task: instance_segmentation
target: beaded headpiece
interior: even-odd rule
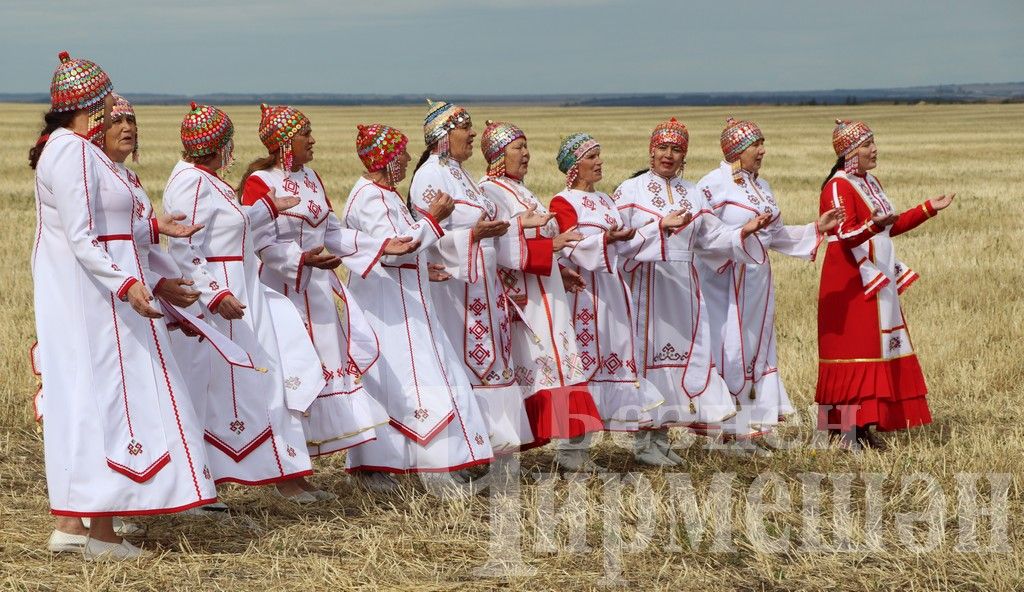
[[[367,171],[374,172],[385,169],[390,185],[394,186],[398,183],[397,174],[397,157],[403,153],[408,143],[408,137],[398,130],[383,124],[358,124],[356,142],[357,152]]]
[[[133,106],[129,101],[122,96],[116,93],[112,93],[114,101],[110,114],[110,118],[111,122],[116,122],[122,119],[129,118],[135,121],[136,117]],[[133,162],[138,162],[138,152],[139,148],[138,131],[136,128],[135,145],[133,149],[132,156]]]
[[[601,146],[590,134],[582,132],[576,132],[565,138],[562,142],[556,158],[559,170],[566,174],[566,186],[571,187],[575,183],[578,173],[578,162],[590,151]]]
[[[755,122],[745,120],[738,121],[731,117],[726,120],[726,125],[721,134],[721,146],[726,162],[730,163],[734,180],[740,183],[740,154],[749,147],[758,141],[764,139],[764,135]]]
[[[505,159],[505,150],[511,143],[520,138],[525,138],[525,134],[520,128],[510,123],[487,120],[485,129],[482,134],[481,146],[483,154],[488,164],[487,175],[494,178],[506,176]]]
[[[103,110],[105,97],[114,90],[107,74],[96,64],[88,60],[71,58],[66,50],[58,54],[60,62],[54,72],[50,90],[52,111],[63,112],[82,110],[88,110],[88,130],[85,136],[94,143],[102,147],[104,138]]]
[[[219,168],[227,168],[233,159],[233,125],[231,120],[225,112],[215,107],[206,105],[198,105],[192,101],[190,111],[184,118],[181,125],[181,137],[185,155],[194,158],[199,158],[217,153],[221,148],[226,147],[222,161]]]
[[[463,124],[471,121],[470,116],[464,107],[441,101],[434,101],[428,98],[428,112],[424,121],[424,139],[427,146],[436,146],[436,152],[443,156],[449,155],[448,135],[451,131]]]
[[[278,153],[278,162],[287,173],[292,170],[293,162],[292,139],[295,135],[311,127],[311,122],[301,111],[289,106],[279,106],[271,107],[266,104],[260,104],[261,118],[258,131],[261,140],[270,153]]]
[[[658,145],[667,144],[679,146],[685,154],[688,149],[688,144],[689,138],[686,126],[673,117],[655,127],[652,133],[649,146],[649,150],[653,153],[654,150]]]
[[[68,52],[64,51],[59,54],[60,63],[53,74],[50,91],[51,97],[51,110],[61,112],[87,109],[103,102],[104,97],[113,90],[112,84],[107,74],[96,64],[88,60],[71,58]]]
[[[851,155],[855,150],[873,137],[873,132],[864,122],[836,119],[836,126],[833,131],[832,137],[833,147],[838,157],[844,157],[844,171],[848,174],[854,174],[858,172],[859,166],[859,157],[855,154]]]

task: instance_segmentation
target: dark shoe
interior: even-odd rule
[[[861,441],[862,446],[882,452],[887,451],[889,448],[885,440],[869,427],[865,427],[863,428],[857,428],[857,438],[860,443]]]

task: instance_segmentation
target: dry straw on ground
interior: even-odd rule
[[[646,162],[647,133],[657,121],[676,115],[692,130],[686,176],[693,181],[718,163],[718,134],[727,115],[756,119],[766,133],[768,153],[764,168],[790,223],[806,223],[816,216],[820,181],[832,163],[830,133],[834,116],[864,118],[876,130],[880,154],[879,176],[893,200],[904,208],[946,191],[958,191],[957,203],[935,220],[896,240],[899,255],[923,276],[903,300],[929,384],[935,424],[891,437],[892,451],[859,455],[804,447],[756,460],[724,456],[695,445],[681,451],[702,507],[709,503],[708,487],[717,473],[732,472],[732,551],[715,552],[713,532],[694,550],[687,544],[680,507],[668,493],[673,476],[634,465],[621,440],[601,443],[598,459],[616,471],[639,471],[653,485],[653,501],[626,485],[614,512],[628,541],[645,518],[654,518],[649,544],[623,551],[619,568],[624,585],[634,589],[964,589],[1011,590],[1023,587],[1021,498],[1016,479],[1024,458],[1024,432],[1019,417],[1024,349],[1020,209],[1024,106],[883,106],[818,108],[582,109],[470,105],[479,132],[485,118],[515,121],[527,131],[533,158],[528,182],[538,195],[552,195],[562,181],[552,162],[559,137],[575,130],[591,131],[604,145],[606,191]],[[6,105],[0,129],[0,202],[4,239],[0,249],[6,268],[0,299],[3,349],[0,371],[0,586],[4,589],[274,590],[407,589],[590,589],[606,581],[608,556],[603,551],[602,482],[569,485],[525,478],[513,531],[521,534],[522,561],[533,573],[504,579],[479,575],[492,541],[487,498],[441,502],[423,495],[413,482],[398,496],[370,496],[348,482],[341,457],[319,462],[316,483],[339,494],[340,500],[309,509],[296,508],[257,489],[224,488],[223,499],[236,511],[233,520],[211,521],[181,517],[147,518],[147,546],[161,555],[138,564],[90,565],[75,557],[52,557],[43,549],[49,529],[40,437],[32,420],[30,401],[35,386],[26,352],[33,340],[32,285],[27,261],[35,225],[31,175],[24,156],[40,125],[41,106]],[[810,439],[809,413],[816,371],[815,322],[818,266],[777,257],[778,337],[782,375],[800,412],[789,436]],[[805,550],[804,483],[814,472],[853,480],[852,542],[871,540],[871,524],[864,524],[864,473],[877,473],[884,480],[878,540],[885,550]],[[318,142],[315,165],[338,208],[360,171],[354,151],[355,123],[381,121],[405,129],[418,149],[421,108],[316,108],[308,108]],[[1007,552],[964,552],[956,548],[962,531],[956,485],[956,473],[1010,473]],[[156,202],[180,148],[176,132],[184,107],[140,107],[143,182]],[[939,541],[933,549],[916,553],[896,529],[898,514],[922,511],[930,500],[919,486],[901,493],[898,479],[915,471],[932,475],[946,494]],[[791,548],[772,554],[748,527],[749,485],[764,472],[774,472],[777,484],[765,490],[768,500],[781,489],[790,493],[791,509],[769,513],[763,525],[770,536],[791,529]],[[236,153],[243,162],[262,153],[256,135],[257,107],[229,107],[238,131]],[[827,542],[845,525],[826,478],[820,524]],[[551,451],[543,449],[523,455],[526,470],[550,471]],[[569,518],[553,536],[544,526],[551,506]],[[678,525],[675,550],[667,548],[672,520]],[[981,521],[980,543],[988,544],[988,520]],[[468,164],[472,171],[483,172],[478,153]],[[584,533],[585,549],[571,534]]]

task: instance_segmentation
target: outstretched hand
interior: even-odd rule
[[[683,210],[676,210],[663,217],[660,222],[660,228],[663,230],[673,230],[689,224],[692,220],[693,216],[690,212]]]
[[[606,242],[609,244],[622,241],[627,241],[631,239],[635,236],[636,230],[635,228],[625,227],[620,227],[616,224],[605,231]]]
[[[841,208],[833,208],[820,216],[816,224],[816,227],[819,233],[824,234],[838,227],[843,222],[845,215]]]
[[[526,211],[520,214],[520,217],[522,228],[537,228],[546,225],[554,216],[554,214],[541,214],[536,212],[537,208],[537,204],[532,204]]]
[[[898,216],[896,213],[884,213],[880,210],[877,209],[873,211],[871,220],[875,224],[880,227],[884,228],[889,226],[897,220]]]
[[[403,255],[415,251],[420,245],[419,241],[415,241],[410,237],[404,236],[400,236],[392,239],[388,242],[384,249],[384,253],[388,255]]]
[[[137,313],[144,317],[153,319],[162,318],[163,314],[154,308],[151,304],[153,297],[150,292],[142,282],[136,282],[128,289],[125,299]]]
[[[950,194],[945,194],[930,200],[929,201],[932,207],[937,211],[942,210],[951,205],[957,193],[952,193]]]
[[[504,235],[507,231],[510,225],[508,221],[495,220],[491,221],[484,219],[483,213],[474,227],[473,232],[473,241],[479,241],[488,238],[496,237]]]
[[[202,224],[182,224],[180,223],[188,217],[184,214],[178,213],[166,213],[156,216],[159,233],[166,236],[177,238],[186,238],[191,236],[203,228]]]
[[[266,197],[270,199],[278,212],[285,211],[292,208],[300,203],[301,199],[297,196],[276,197],[276,188],[270,187]]]
[[[553,251],[557,252],[568,246],[575,246],[577,242],[583,240],[583,235],[579,232],[575,230],[570,230],[556,235],[552,240],[552,245]]]
[[[741,235],[744,239],[761,229],[767,226],[772,220],[772,214],[768,213],[763,213],[748,221],[741,229]]]
[[[302,256],[302,264],[305,266],[323,269],[336,269],[341,263],[341,258],[337,256],[323,251],[325,246],[319,246],[304,252]]]

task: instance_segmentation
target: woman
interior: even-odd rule
[[[454,212],[440,224],[446,235],[434,246],[453,281],[434,283],[431,288],[438,315],[449,339],[459,354],[485,417],[491,444],[496,453],[514,452],[534,440],[523,404],[522,389],[515,383],[511,352],[508,307],[497,272],[498,266],[521,270],[527,253],[522,230],[543,225],[550,219],[530,211],[507,222],[499,218],[497,205],[481,191],[462,164],[471,157],[475,135],[470,116],[462,106],[430,101],[424,125],[425,150],[413,178],[410,191],[411,205],[419,212],[426,212],[441,192],[450,195],[455,203]]]
[[[711,349],[716,367],[741,409],[738,416],[725,427],[734,436],[751,438],[754,443],[770,448],[770,444],[761,437],[793,410],[778,370],[775,327],[775,292],[770,258],[765,258],[763,263],[731,261],[721,268],[706,260],[700,267],[702,284],[712,328]],[[756,234],[763,246],[781,253],[813,261],[824,233],[836,227],[841,217],[841,209],[832,209],[823,213],[817,222],[799,226],[784,226],[777,201],[768,183],[759,173],[765,153],[765,138],[756,123],[729,118],[721,135],[721,146],[725,161],[699,181],[698,188],[710,204],[714,213],[728,229],[737,229],[760,216],[768,216],[771,222]]]
[[[926,399],[927,389],[898,298],[919,276],[895,257],[892,238],[913,229],[951,204],[955,194],[939,196],[898,214],[878,181],[869,171],[877,166],[877,151],[872,130],[862,122],[837,120],[833,133],[833,147],[838,158],[821,190],[820,207],[822,214],[836,207],[843,211],[843,222],[829,234],[820,285],[818,314],[819,366],[815,401],[819,404],[819,428],[826,428],[848,448],[866,447],[883,450],[888,446],[870,427],[883,431],[906,429],[932,422]]]
[[[164,193],[166,209],[186,213],[190,223],[205,226],[190,238],[170,240],[170,253],[186,277],[194,281],[202,306],[211,313],[211,323],[248,352],[254,363],[253,368],[241,368],[213,356],[208,390],[195,393],[196,405],[205,407],[205,438],[209,446],[210,467],[217,483],[234,482],[249,485],[276,484],[276,493],[297,502],[308,503],[329,496],[318,492],[302,478],[312,473],[299,414],[307,408],[324,386],[319,360],[294,306],[283,296],[265,287],[258,278],[261,260],[288,271],[298,284],[309,275],[301,272],[305,266],[322,263],[292,244],[276,242],[273,221],[279,211],[268,195],[247,209],[237,203],[233,189],[217,174],[231,162],[233,126],[228,115],[216,107],[194,104],[181,125],[183,159],[174,167]]]
[[[517,384],[525,389],[525,407],[536,446],[554,439],[578,438],[589,432],[600,431],[603,427],[596,407],[586,385],[574,334],[563,275],[573,291],[580,289],[582,280],[576,273],[556,265],[555,258],[566,247],[583,250],[604,248],[599,237],[581,245],[582,235],[574,231],[559,233],[557,222],[552,219],[543,226],[525,231],[527,254],[524,268],[499,268],[506,296],[517,306],[511,328],[512,354]],[[487,174],[478,186],[498,208],[498,218],[507,220],[530,211],[546,216],[547,210],[522,182],[528,171],[530,155],[525,134],[521,129],[509,123],[489,121],[482,135],[482,150],[488,165]]]
[[[714,217],[706,200],[692,183],[681,178],[689,141],[688,129],[674,118],[657,126],[652,132],[649,143],[649,167],[622,183],[612,195],[624,225],[637,226],[681,212],[685,221],[681,228],[662,238],[662,252],[651,261],[625,257],[620,266],[627,277],[636,313],[634,323],[639,359],[639,373],[657,387],[668,401],[660,408],[656,423],[664,427],[637,433],[636,457],[639,461],[654,465],[675,465],[683,460],[671,451],[667,424],[691,425],[699,431],[707,426],[716,426],[735,414],[735,407],[721,378],[713,369],[711,350],[711,327],[704,293],[697,272],[697,260],[708,262],[717,267],[733,258],[745,261],[763,261],[764,253],[756,238],[747,238],[770,219],[767,214],[754,218],[742,229],[730,230]]]
[[[344,261],[351,273],[364,276],[370,273],[382,254],[397,256],[415,249],[414,243],[393,240],[382,243],[371,235],[342,228],[318,174],[306,165],[313,159],[314,138],[309,119],[293,107],[261,105],[260,138],[270,154],[253,162],[239,184],[242,203],[248,206],[267,195],[294,195],[300,199],[301,206],[284,213],[277,219],[277,238],[305,249],[324,247],[330,253],[314,253],[311,257],[328,258],[329,264],[310,267],[307,281],[301,286],[270,264],[262,266],[261,278],[265,284],[288,297],[299,311],[319,356],[326,385],[302,417],[310,455],[314,457],[341,451],[373,439],[376,427],[387,424],[387,413],[363,388],[360,377],[378,360],[378,340],[356,303],[350,298],[332,268]],[[345,320],[340,319],[335,301],[335,294],[345,302]]]
[[[144,220],[144,203],[101,149],[113,101],[111,80],[98,65],[62,54],[51,85],[51,108],[38,142],[29,152],[30,165],[36,170],[37,231],[32,255],[38,360],[43,382],[41,404],[48,489],[52,513],[59,518],[49,546],[55,550],[81,550],[86,558],[132,559],[143,553],[113,531],[112,517],[176,512],[213,501],[217,493],[209,477],[200,427],[187,401],[181,374],[170,355],[167,333],[151,303],[151,278],[144,264],[148,247],[158,239],[154,231],[192,231],[174,224],[169,216]],[[92,520],[87,535],[82,524],[83,516]],[[149,240],[137,242],[134,236],[145,236]]]
[[[358,125],[356,149],[366,171],[350,192],[342,220],[344,226],[374,235],[404,234],[414,237],[420,246],[416,253],[387,257],[367,275],[349,274],[348,287],[362,306],[381,342],[382,357],[366,376],[367,385],[389,412],[390,426],[377,429],[378,439],[349,451],[348,470],[358,475],[364,486],[375,491],[391,491],[399,486],[390,474],[421,473],[429,481],[448,487],[455,485],[449,473],[489,462],[493,455],[487,429],[460,358],[446,338],[428,281],[443,281],[449,276],[437,265],[428,263],[426,251],[440,240],[469,241],[470,230],[443,231],[441,225],[456,208],[450,195],[439,192],[420,213],[420,221],[415,221],[395,187],[405,176],[410,157],[406,150],[408,139],[403,133],[384,124]]]
[[[642,261],[663,260],[664,234],[685,224],[689,219],[680,211],[672,211],[657,221],[652,219],[635,228],[624,224],[612,199],[595,188],[602,177],[601,145],[589,134],[578,132],[563,140],[557,158],[559,170],[566,175],[566,188],[552,199],[550,206],[561,232],[576,230],[585,237],[580,245],[598,240],[600,249],[568,249],[566,266],[583,276],[585,287],[570,297],[577,344],[584,375],[606,430],[632,432],[656,426],[652,412],[666,401],[658,389],[637,372],[633,309],[629,289],[618,266],[619,257]],[[556,460],[561,465],[578,470],[595,471],[602,469],[589,458],[589,437],[581,437],[560,444]]]

